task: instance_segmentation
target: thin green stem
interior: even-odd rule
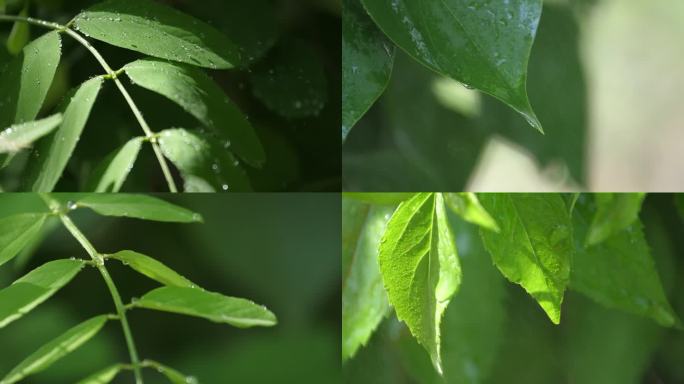
[[[156,135],[150,128],[139,109],[122,83],[117,77],[122,71],[114,71],[98,51],[80,34],[64,25],[43,20],[20,16],[0,15],[0,21],[9,21],[13,22],[20,21],[39,26],[64,32],[73,38],[87,49],[95,58],[100,64],[106,72],[106,78],[112,79],[128,104],[141,127],[152,146],[165,178],[168,185],[169,190],[174,193],[178,192],[169,167],[165,158],[157,141],[153,139]]]

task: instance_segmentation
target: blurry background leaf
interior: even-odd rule
[[[623,193],[617,194],[609,193],[592,195],[595,198],[596,210],[592,219],[585,242],[589,246],[595,245],[620,232],[638,220],[645,193]]]
[[[13,55],[18,55],[27,44],[29,40],[30,31],[30,27],[28,23],[22,22],[15,22],[13,27],[7,40],[7,50]],[[29,1],[25,0],[25,5],[23,9],[18,15],[24,17],[28,16],[28,7]],[[4,12],[4,1],[2,7]]]

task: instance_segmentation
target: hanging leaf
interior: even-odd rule
[[[99,371],[88,377],[78,382],[77,384],[106,384],[111,382],[119,373],[122,369],[122,364],[116,364]]]
[[[261,166],[265,160],[265,154],[260,141],[255,131],[244,115],[226,95],[220,87],[204,73],[197,69],[191,67],[150,59],[146,59],[127,64],[124,69],[133,82],[137,85],[162,95],[176,103],[207,127],[211,129],[229,148],[250,164],[257,167]]]
[[[53,131],[56,127],[60,125],[62,121],[62,115],[58,113],[44,119],[30,122],[13,125],[0,133],[0,153],[14,153],[27,148],[35,141]]]
[[[495,264],[507,279],[521,286],[536,299],[553,323],[559,324],[561,315],[561,306],[565,289],[569,282],[570,272],[574,248],[572,228],[572,224],[564,202],[559,194],[515,194],[494,193],[480,195],[480,200],[485,209],[499,220],[500,233],[485,230],[481,231],[483,241]]]
[[[74,201],[75,207],[84,207],[89,208],[102,215],[109,216],[125,217],[164,222],[177,222],[182,223],[201,222],[203,218],[199,214],[157,198],[151,196],[126,194],[77,194]]]
[[[144,138],[140,137],[136,137],[128,141],[125,145],[106,157],[98,167],[93,171],[93,175],[87,189],[94,192],[119,192],[135,163],[141,148]]]
[[[381,241],[379,252],[380,269],[390,302],[394,307],[398,318],[406,323],[413,335],[428,352],[437,371],[442,372],[440,345],[440,324],[442,316],[451,298],[457,290],[461,280],[461,271],[454,241],[446,216],[442,194],[420,193],[399,206],[388,223],[386,231]]]
[[[35,352],[29,356],[13,369],[0,381],[4,384],[11,384],[19,381],[26,377],[44,370],[60,359],[64,357],[76,349],[96,335],[108,320],[108,315],[100,315],[84,322],[74,327],[41,347]]]
[[[542,132],[541,126],[530,105],[526,92],[527,64],[541,14],[542,0],[512,0],[505,2],[493,0],[478,1],[444,0],[428,0],[422,1],[400,0],[393,1],[379,0],[362,0],[370,16],[390,39],[414,58],[431,69],[493,96],[504,102],[519,113],[535,128]]]
[[[120,261],[125,265],[144,275],[165,285],[170,286],[197,288],[195,284],[171,269],[162,263],[150,257],[133,251],[125,250],[106,256]]]
[[[0,328],[3,327],[27,313],[50,297],[58,290],[68,283],[83,267],[86,264],[81,260],[57,260],[46,263],[35,269],[16,281],[8,287],[0,290]]]
[[[201,317],[214,322],[225,323],[242,328],[257,326],[274,326],[277,321],[275,315],[267,309],[249,300],[227,296],[194,288],[178,287],[163,287],[150,291],[138,300],[133,302],[134,307],[144,308],[181,314],[192,316]]]
[[[0,266],[15,257],[19,252],[30,244],[33,240],[37,238],[46,219],[47,214],[21,214],[0,219]]]
[[[600,193],[594,195],[597,209],[592,221],[586,240],[586,244],[590,246],[595,245],[605,240],[614,234],[628,227],[638,219],[638,215],[646,193]]]
[[[498,233],[500,230],[496,222],[486,210],[482,206],[474,193],[467,193],[449,193],[445,194],[445,201],[448,207],[455,213],[467,221]]]
[[[208,68],[221,69],[228,69],[240,64],[244,61],[237,46],[213,27],[184,13],[150,0],[112,0],[97,4],[78,15],[74,20],[76,28],[88,36],[115,46],[133,50],[152,56]]]

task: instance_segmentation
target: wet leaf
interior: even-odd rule
[[[196,285],[162,263],[148,256],[133,251],[125,250],[106,256],[120,261],[136,271],[167,286],[171,286],[196,288]]]
[[[137,137],[130,140],[123,146],[105,158],[102,162],[93,172],[88,189],[94,192],[119,192],[135,163],[141,148],[144,138]]]
[[[48,134],[61,124],[62,120],[62,115],[58,113],[47,118],[35,121],[12,125],[12,126],[0,132],[0,153],[14,153],[27,148],[35,141]]]
[[[164,376],[173,384],[184,384],[193,383],[192,379],[191,379],[178,371],[155,361],[147,360],[144,362],[149,366],[157,370],[160,374]]]
[[[139,219],[166,222],[177,222],[181,223],[202,222],[202,217],[198,214],[193,212],[185,208],[172,204],[164,200],[155,197],[144,195],[120,194],[81,194],[75,195],[74,207],[84,207],[89,208],[102,215],[109,216],[135,218]]]
[[[32,243],[38,236],[47,216],[46,214],[22,214],[18,215],[0,218],[0,266],[13,258],[26,247]]]

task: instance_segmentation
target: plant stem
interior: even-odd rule
[[[141,112],[117,76],[117,72],[114,72],[99,52],[84,38],[80,34],[66,26],[56,23],[43,20],[20,16],[0,15],[0,21],[20,21],[39,26],[64,32],[73,38],[87,49],[96,59],[114,82],[128,104],[141,127],[152,146],[165,178],[168,185],[169,190],[174,193],[178,192],[167,162],[156,140],[154,139],[155,135],[148,125]]]

